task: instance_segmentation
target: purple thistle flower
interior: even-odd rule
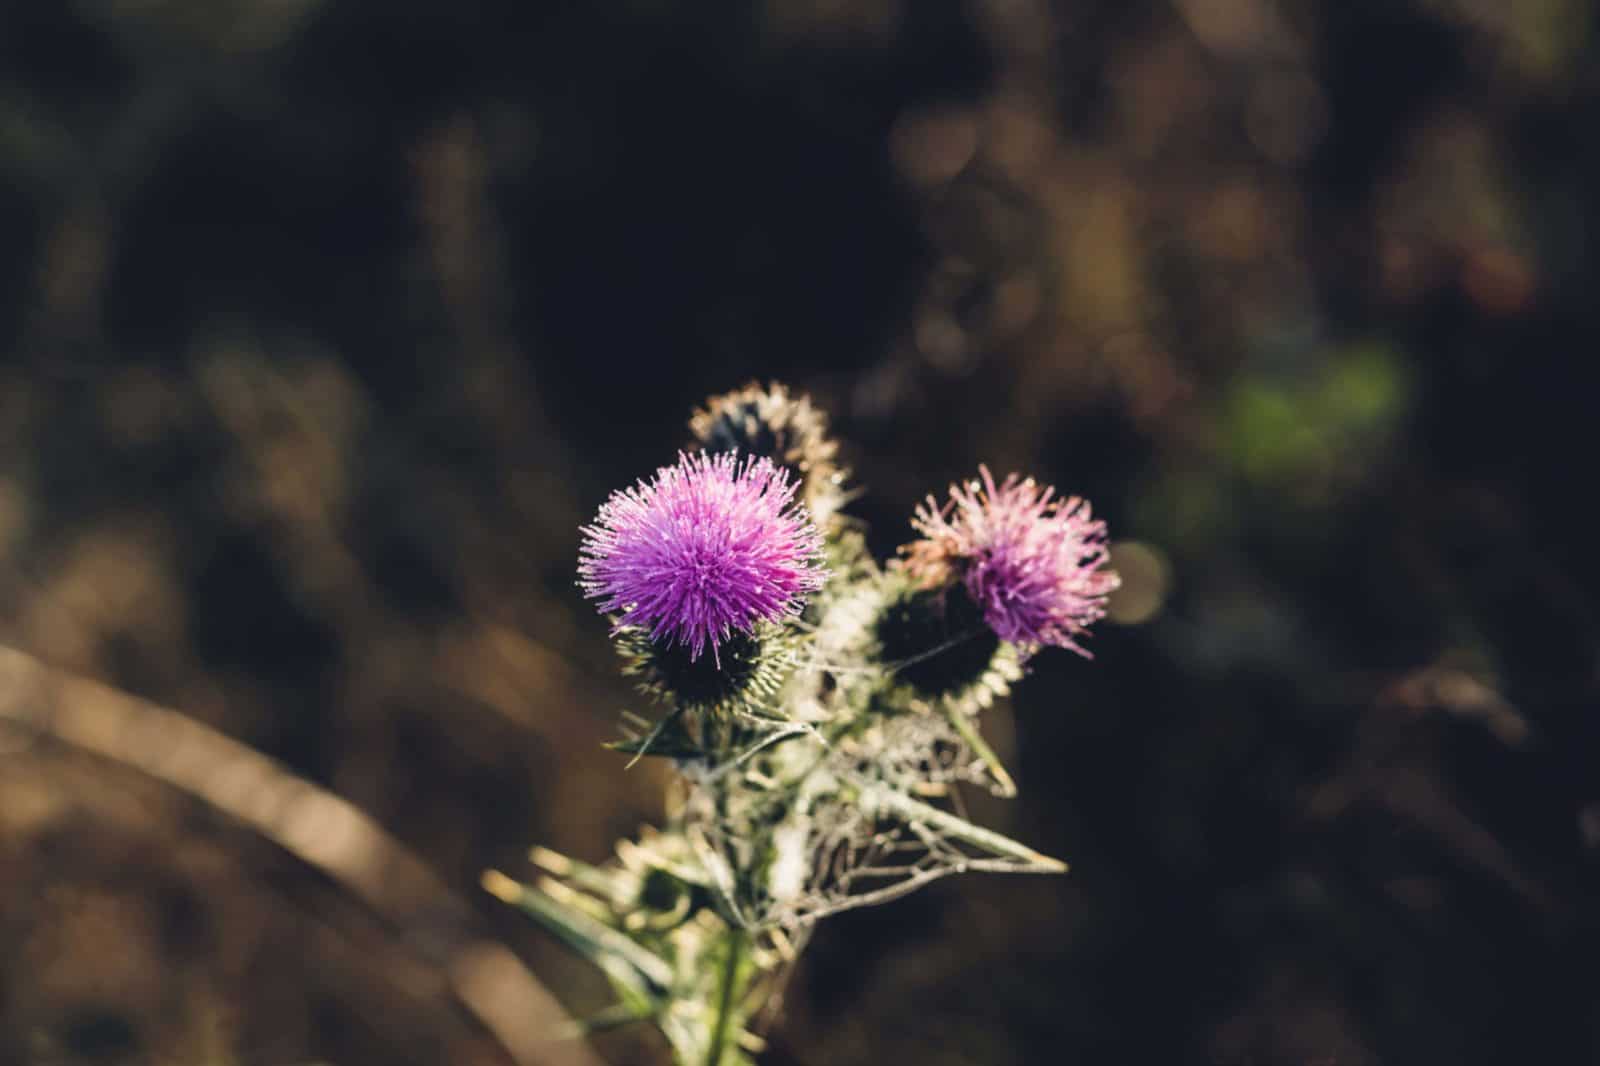
[[[906,546],[908,572],[930,587],[959,576],[990,627],[1001,639],[1028,648],[1049,644],[1090,656],[1075,640],[1104,615],[1106,596],[1121,583],[1117,573],[1102,568],[1108,559],[1105,522],[1092,519],[1088,502],[1077,497],[1057,498],[1053,489],[1012,474],[998,487],[987,468],[980,466],[981,480],[950,488],[950,501],[941,508],[931,495],[917,511],[911,523],[925,538]]]
[[[820,588],[826,576],[820,565],[822,539],[805,510],[793,502],[797,486],[788,473],[765,458],[680,453],[676,465],[659,468],[654,478],[612,494],[582,535],[579,587],[606,613],[618,612],[617,629],[630,624],[648,629],[651,640],[667,639],[687,646],[696,661],[709,643],[715,658],[719,645],[736,630],[750,632],[760,621],[775,621],[798,614],[804,596]]]

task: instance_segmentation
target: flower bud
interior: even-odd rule
[[[800,485],[800,498],[820,524],[827,522],[843,503],[842,485],[846,474],[836,464],[837,444],[828,434],[827,419],[805,396],[793,397],[785,385],[774,383],[765,388],[753,383],[732,392],[710,398],[704,408],[695,411],[688,426],[701,448],[710,453],[734,452],[765,457],[789,471]]]

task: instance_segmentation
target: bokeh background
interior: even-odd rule
[[[790,381],[832,411],[875,547],[892,551],[915,501],[987,461],[1089,496],[1111,524],[1126,584],[1087,661],[1052,655],[985,728],[1018,771],[1017,802],[974,800],[981,819],[1074,863],[1067,879],[963,878],[824,924],[794,976],[768,1064],[1559,1064],[1600,1058],[1600,752],[1595,449],[1600,81],[1592,0],[725,0],[568,3],[477,0],[8,0],[0,24],[0,644],[0,1061],[24,1063],[511,1063],[487,1002],[539,1029],[607,1002],[601,979],[477,890],[484,866],[522,873],[532,842],[593,860],[661,810],[663,775],[601,750],[635,697],[615,675],[603,625],[572,587],[578,527],[608,493],[672,457],[694,403],[752,379]],[[641,1027],[521,1060],[659,1064],[662,1046]]]

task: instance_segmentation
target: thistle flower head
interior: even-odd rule
[[[1027,648],[1051,644],[1089,655],[1076,641],[1091,624],[1104,616],[1106,596],[1121,583],[1115,572],[1103,568],[1108,558],[1105,522],[1092,519],[1087,500],[1057,497],[1054,490],[1012,474],[998,487],[988,469],[980,466],[981,480],[951,487],[950,499],[942,508],[931,496],[917,511],[911,523],[924,538],[905,547],[907,571],[927,588],[959,578],[989,627],[1003,640]]]
[[[629,625],[615,633],[616,649],[623,660],[623,672],[635,679],[640,690],[660,702],[686,711],[715,715],[735,711],[763,711],[775,698],[794,663],[793,639],[784,627],[760,621],[749,631],[736,631],[718,645],[716,661],[705,657],[694,658],[692,650],[682,645],[652,641],[645,631]]]
[[[890,590],[874,629],[883,659],[895,666],[895,677],[925,697],[954,697],[958,699],[984,676],[1002,645],[997,633],[986,627],[982,610],[959,584],[935,588],[918,588],[892,576],[888,579]]]
[[[680,455],[676,465],[660,468],[653,478],[613,494],[584,532],[580,555],[580,586],[603,612],[618,614],[618,626],[640,626],[655,641],[665,640],[686,646],[695,661],[709,645],[715,658],[719,645],[736,632],[749,633],[762,621],[779,621],[797,614],[806,595],[820,588],[825,576],[819,561],[822,539],[804,510],[794,503],[796,484],[767,458],[745,459],[731,453]]]

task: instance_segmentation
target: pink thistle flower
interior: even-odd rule
[[[1105,614],[1106,596],[1121,583],[1117,573],[1102,568],[1108,559],[1105,522],[1092,519],[1088,502],[1077,497],[1057,498],[1054,489],[1012,474],[998,487],[987,468],[980,466],[982,480],[951,487],[949,502],[941,508],[931,495],[918,509],[911,524],[925,538],[905,547],[907,571],[929,588],[959,577],[989,626],[1000,638],[1029,650],[1043,644],[1066,648],[1090,657],[1076,639]]]
[[[761,621],[776,621],[798,615],[804,596],[821,588],[826,575],[820,565],[822,539],[806,511],[794,502],[797,482],[766,458],[737,458],[733,453],[680,455],[675,465],[660,468],[653,478],[612,494],[591,525],[584,528],[579,567],[581,589],[605,613],[618,613],[616,628],[631,625],[647,629],[651,640],[674,641],[690,648],[690,660],[697,660],[709,643],[713,654],[736,631],[749,632]]]

